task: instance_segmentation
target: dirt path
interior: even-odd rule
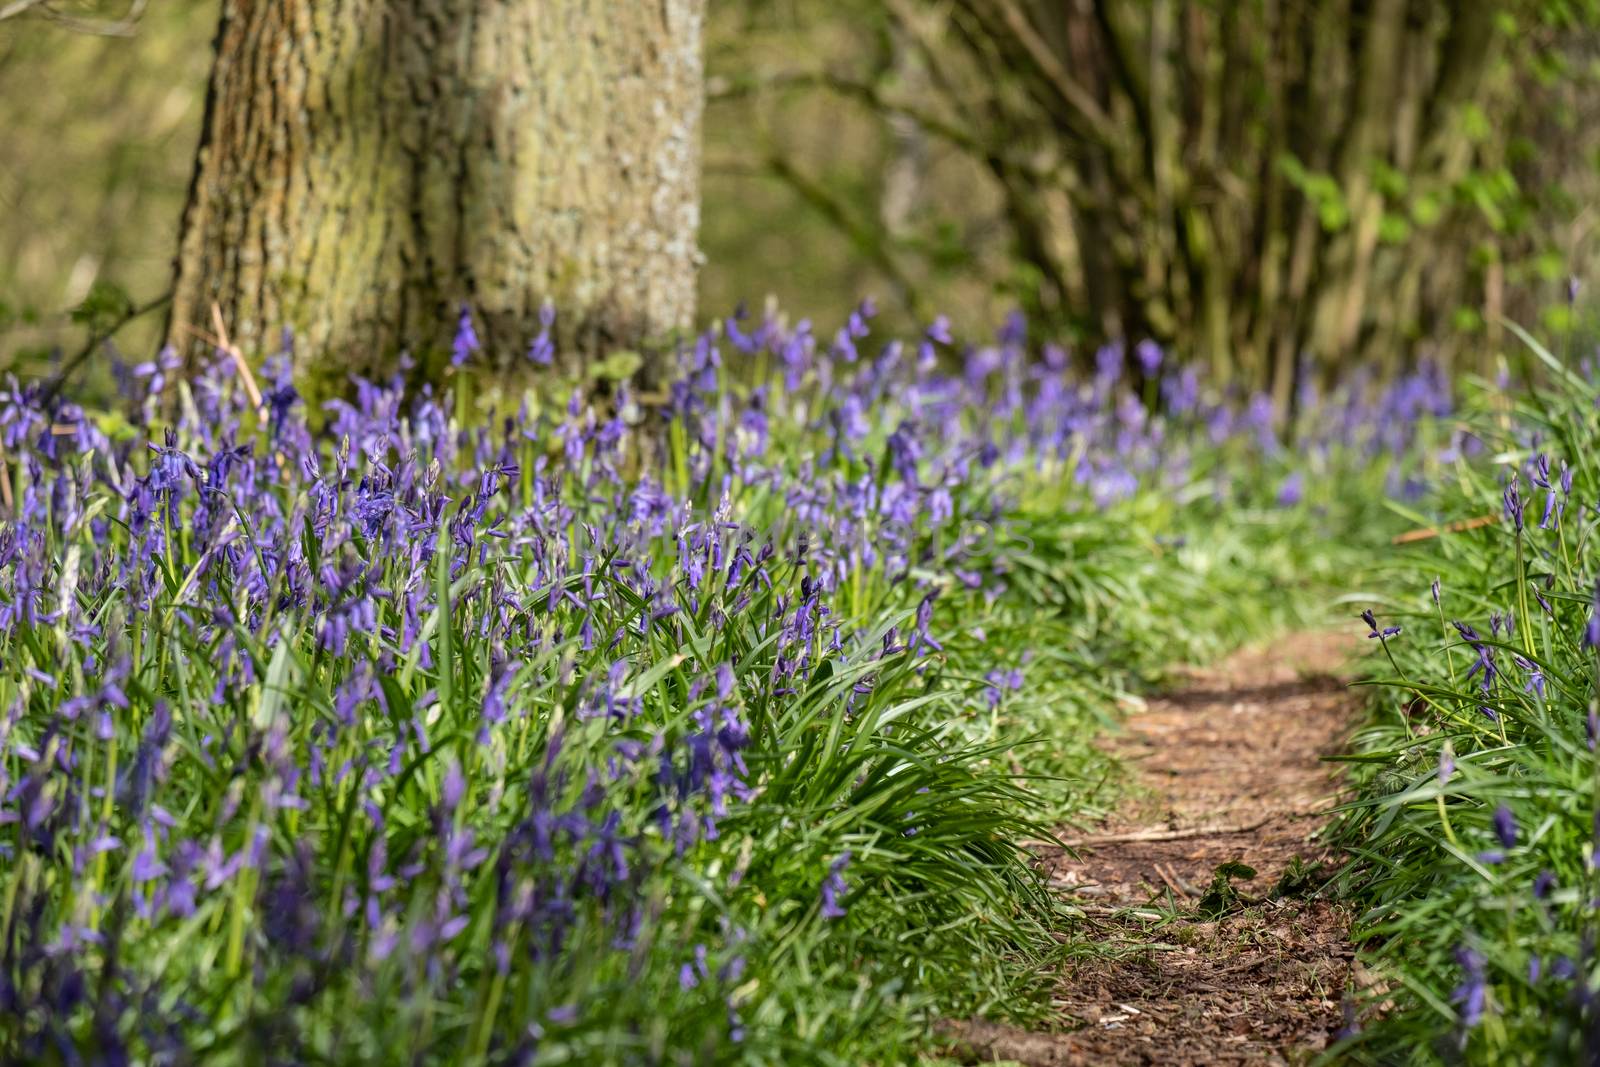
[[[1117,951],[1081,960],[1064,973],[1055,996],[1060,1026],[1038,1033],[974,1021],[954,1031],[968,1062],[1015,1061],[1031,1065],[1301,1063],[1316,1055],[1343,1021],[1341,1005],[1353,965],[1345,915],[1336,906],[1295,893],[1298,872],[1333,859],[1313,838],[1338,788],[1332,768],[1318,757],[1336,750],[1353,717],[1356,699],[1334,674],[1348,659],[1354,643],[1324,634],[1303,634],[1236,655],[1213,669],[1191,672],[1182,686],[1133,716],[1111,747],[1133,770],[1147,794],[1107,824],[1075,836],[1076,857],[1057,848],[1040,853],[1053,884],[1089,917],[1089,937]],[[1232,882],[1240,897],[1209,897],[1217,868],[1233,861],[1253,867],[1256,875]]]

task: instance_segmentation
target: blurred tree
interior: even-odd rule
[[[381,366],[403,348],[434,361],[450,351],[461,308],[470,309],[483,346],[500,357],[527,350],[546,300],[559,307],[562,347],[632,346],[689,323],[693,311],[697,250],[703,0],[616,4],[601,0],[552,0],[513,4],[482,0],[228,0],[223,7],[195,171],[182,226],[168,340],[191,353],[211,346],[215,304],[233,342],[249,353],[277,347],[280,327],[293,327],[302,364],[339,374]]]
[[[1041,0],[959,0],[949,29],[995,90],[965,102],[989,129],[1027,151],[997,153],[991,165],[1026,233],[1022,255],[1037,276],[1037,303],[1047,312],[1070,306],[1091,307],[1098,336],[1180,339],[1224,376],[1234,371],[1290,400],[1299,356],[1385,358],[1407,350],[1395,333],[1424,316],[1422,272],[1442,270],[1404,205],[1438,199],[1467,173],[1474,147],[1465,125],[1485,106],[1498,19],[1511,5],[1493,0],[1329,0],[1325,2],[1178,0],[1045,2]]]
[[[110,0],[58,0],[21,7],[0,2],[0,122],[6,137],[0,155],[0,365],[24,378],[54,375],[61,353],[77,350],[106,327],[108,309],[121,301],[105,299],[120,290],[136,306],[145,307],[168,291],[177,218],[193,161],[193,143],[207,66],[202,54],[210,37],[196,22],[216,23],[211,0],[166,0],[154,6]],[[143,353],[154,352],[154,314],[118,332],[118,339]],[[109,375],[91,375],[98,390],[109,385]]]
[[[1593,0],[881,0],[818,18],[846,18],[884,43],[854,62],[734,62],[714,71],[713,100],[737,108],[814,88],[878,114],[897,162],[910,124],[945,153],[959,153],[983,167],[984,196],[924,180],[915,201],[929,205],[919,231],[906,208],[887,216],[876,251],[901,280],[930,277],[916,265],[941,254],[928,235],[950,225],[941,210],[966,223],[989,196],[1010,247],[1006,290],[1037,319],[1089,342],[1150,336],[1212,363],[1219,376],[1291,397],[1301,368],[1356,360],[1392,367],[1432,341],[1447,352],[1465,327],[1493,329],[1497,314],[1530,315],[1507,292],[1562,289],[1591,228],[1573,223],[1584,197],[1597,194],[1595,155],[1600,116],[1592,104],[1600,12]],[[817,183],[836,197],[835,218],[870,218],[872,199],[851,205],[837,184]],[[893,163],[880,184],[883,203],[907,204]],[[745,0],[751,10],[769,11],[774,0]],[[795,171],[794,159],[781,159],[772,169]]]

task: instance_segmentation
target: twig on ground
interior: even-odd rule
[[[5,513],[10,514],[13,509],[14,500],[9,470],[9,458],[6,453],[3,441],[0,441],[0,498],[3,502]]]
[[[1063,840],[1057,843],[1066,848],[1095,847],[1108,844],[1167,841],[1214,835],[1227,835],[1250,832],[1266,824],[1269,818],[1263,818],[1253,823],[1244,825],[1225,825],[1211,824],[1180,830],[1146,830],[1092,837]]]
[[[1413,543],[1438,537],[1445,533],[1457,533],[1479,528],[1496,523],[1500,517],[1496,514],[1490,514],[1449,524],[1442,528],[1434,527],[1421,528],[1407,531],[1393,537],[1391,543],[1396,545]]]
[[[1181,897],[1187,899],[1190,894],[1187,888],[1176,878],[1175,874],[1171,874],[1161,863],[1157,862],[1154,866],[1155,871],[1170,889]]]
[[[220,306],[215,300],[212,304],[212,316],[221,348],[229,354],[239,372],[248,395],[254,408],[259,409],[262,405],[262,397],[249,366],[241,351],[229,341]]]

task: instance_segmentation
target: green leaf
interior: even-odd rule
[[[133,313],[135,306],[129,294],[117,284],[96,279],[82,302],[70,312],[71,322],[88,327],[93,332],[102,332],[113,327]]]
[[[1215,918],[1237,907],[1242,900],[1232,884],[1233,879],[1248,880],[1256,876],[1256,869],[1239,861],[1228,861],[1216,868],[1211,886],[1198,905],[1199,912],[1208,917]]]

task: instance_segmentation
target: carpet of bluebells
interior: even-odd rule
[[[1466,426],[1487,448],[1489,462],[1458,460],[1438,477],[1426,507],[1451,522],[1447,533],[1394,554],[1385,588],[1401,590],[1368,615],[1380,713],[1359,740],[1366,798],[1346,816],[1340,837],[1359,857],[1347,878],[1368,909],[1361,924],[1385,982],[1374,999],[1387,1002],[1383,1015],[1351,1038],[1350,1054],[1369,1062],[1600,1063],[1600,703],[1600,545],[1600,374],[1592,361],[1563,361],[1524,335],[1541,386],[1518,391],[1499,381],[1466,404]]]
[[[941,1013],[1039,1014],[1052,960],[1084,948],[1036,876],[1020,843],[1114,804],[1114,778],[1091,742],[1117,701],[1174,660],[1205,655],[1306,613],[1398,524],[1382,501],[1421,493],[1451,395],[1437,373],[1295,397],[1293,413],[1207,384],[1150,344],[1075,359],[1009,320],[992,343],[958,346],[941,320],[910,340],[876,336],[865,304],[833,334],[776,318],[731,317],[671,355],[652,394],[613,380],[560,377],[547,334],[525,356],[538,387],[518,392],[487,372],[467,315],[443,386],[368,380],[314,410],[294,388],[292,340],[253,371],[229,353],[189,376],[169,357],[122,367],[115,409],[91,412],[14,381],[0,400],[0,1059],[34,1063],[681,1062],[889,1062],[921,1046]],[[1491,997],[1491,1011],[1560,1001],[1590,957],[1570,936],[1586,898],[1572,842],[1545,892],[1530,882],[1552,836],[1587,839],[1590,763],[1580,728],[1555,715],[1593,672],[1583,633],[1587,506],[1572,498],[1565,541],[1528,523],[1520,558],[1557,617],[1481,639],[1494,690],[1449,713],[1458,769],[1420,792],[1449,796],[1465,881],[1486,878],[1507,903],[1493,919],[1544,933],[1545,975]],[[1466,617],[1513,592],[1467,554],[1446,577],[1446,610]],[[1562,782],[1520,782],[1501,733],[1558,742]],[[1517,827],[1495,865],[1475,855],[1485,797],[1512,804]],[[1595,500],[1594,448],[1574,440],[1552,454]],[[1524,662],[1544,664],[1546,687],[1523,694]],[[1486,925],[1475,951],[1494,953],[1501,931]]]

